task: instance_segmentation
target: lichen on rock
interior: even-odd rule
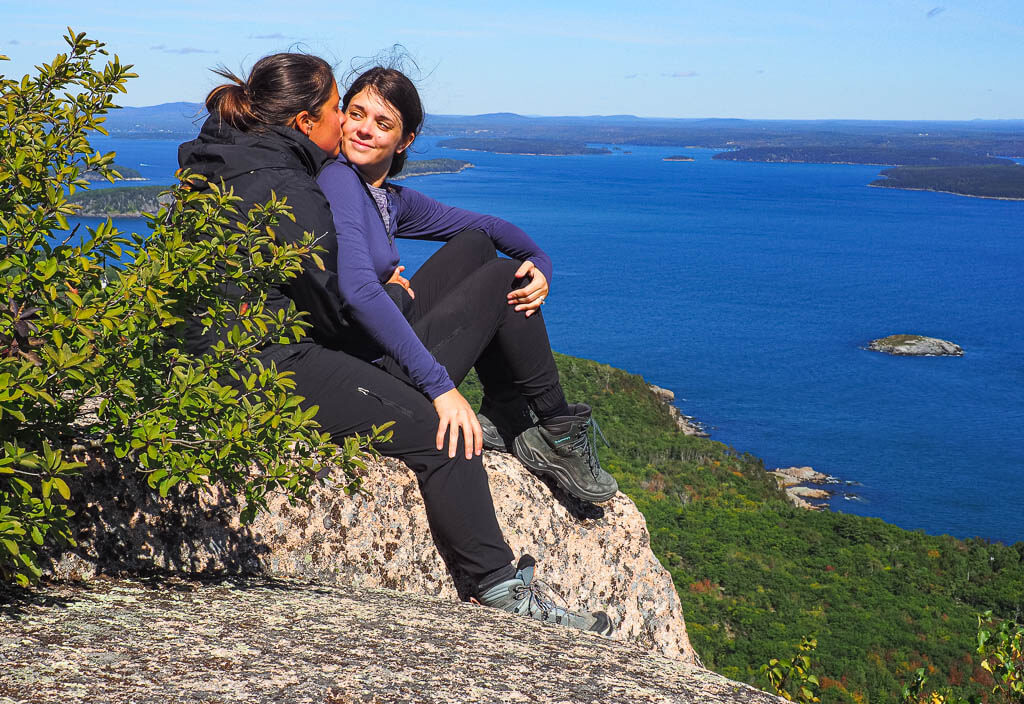
[[[767,704],[784,700],[682,661],[650,653],[650,649],[443,598],[347,586],[322,585],[294,579],[238,578],[187,580],[166,577],[143,580],[97,579],[88,584],[54,583],[0,607],[0,702],[24,704],[50,702],[102,702],[112,704],[218,703],[345,704],[356,702],[446,704],[451,702],[618,703]]]

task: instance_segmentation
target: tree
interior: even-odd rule
[[[268,287],[294,276],[307,260],[322,266],[312,234],[295,246],[274,241],[274,224],[292,216],[286,203],[274,199],[240,214],[237,197],[215,183],[201,193],[188,189],[189,175],[169,191],[172,201],[150,219],[148,235],[120,233],[109,219],[94,228],[70,228],[67,220],[79,207],[68,200],[95,175],[114,181],[113,153],[101,154],[92,150],[87,136],[100,132],[114,97],[135,74],[115,56],[97,70],[91,64],[106,53],[101,43],[68,30],[69,51],[16,82],[0,75],[0,455],[0,581],[27,585],[39,577],[41,548],[71,543],[68,477],[82,467],[80,452],[97,446],[148,475],[149,484],[165,496],[181,482],[199,486],[219,485],[244,497],[243,520],[251,520],[273,492],[282,492],[295,501],[305,500],[315,485],[334,480],[347,492],[357,491],[370,443],[388,439],[387,427],[375,428],[370,438],[351,438],[338,448],[315,422],[316,407],[304,408],[288,374],[261,364],[255,354],[267,343],[297,341],[306,326],[295,307],[274,314],[264,307]],[[181,350],[177,334],[187,310],[204,310],[203,325],[228,331],[227,339],[199,357]],[[237,299],[219,295],[229,283],[243,292]]]

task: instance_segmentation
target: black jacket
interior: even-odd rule
[[[252,205],[268,202],[272,191],[279,199],[286,198],[296,220],[281,217],[274,231],[278,242],[297,242],[306,231],[315,234],[325,251],[320,254],[327,271],[318,269],[312,261],[307,261],[301,273],[295,278],[269,292],[268,309],[273,310],[285,308],[292,300],[298,309],[306,312],[305,320],[311,324],[306,337],[328,347],[340,349],[347,338],[351,342],[351,329],[343,317],[337,283],[337,240],[329,203],[314,180],[321,167],[333,158],[296,130],[285,127],[270,127],[264,132],[243,132],[229,126],[216,115],[208,117],[197,139],[180,145],[178,155],[179,165],[218,184],[222,182],[243,200],[237,205],[241,220]],[[185,349],[201,353],[227,333],[203,332],[201,323],[194,316],[185,323]],[[230,297],[238,292],[224,291]]]

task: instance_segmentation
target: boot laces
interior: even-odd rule
[[[569,447],[571,451],[578,455],[586,457],[589,469],[593,476],[597,478],[601,469],[596,450],[597,439],[599,436],[607,448],[610,444],[601,430],[595,418],[591,416],[581,426]]]
[[[535,579],[521,586],[515,587],[513,595],[515,600],[520,601],[524,599],[529,599],[527,606],[527,613],[532,614],[539,610],[544,621],[548,621],[550,615],[554,615],[557,623],[561,623],[570,613],[567,602],[545,582]],[[558,606],[556,600],[561,602],[565,606]]]

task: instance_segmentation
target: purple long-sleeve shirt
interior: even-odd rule
[[[354,166],[341,156],[322,170],[317,180],[331,207],[338,240],[338,284],[346,316],[361,326],[383,351],[397,361],[416,386],[431,400],[455,387],[446,370],[428,351],[384,288],[400,260],[394,237],[446,241],[465,229],[480,229],[488,234],[499,251],[515,259],[532,261],[550,282],[552,275],[552,261],[524,231],[503,219],[445,205],[414,190],[390,184],[390,231],[386,230],[378,208]]]

